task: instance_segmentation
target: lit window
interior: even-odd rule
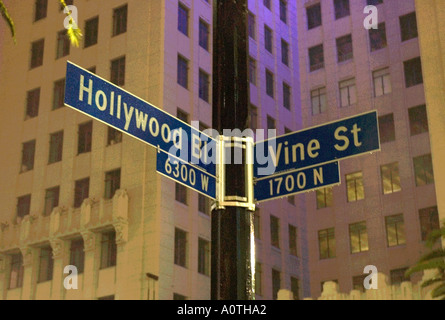
[[[316,192],[316,197],[317,209],[327,208],[328,207],[332,207],[333,201],[333,191],[332,187],[327,187],[325,188],[317,189]]]
[[[426,154],[428,155],[424,155],[413,158],[414,170],[416,182],[416,186],[422,186],[434,183],[434,178],[432,162],[431,154]]]
[[[330,229],[326,229],[318,231],[319,251],[319,255],[320,259],[323,259],[334,258],[336,254],[335,233],[335,232],[334,228],[328,228]]]
[[[385,194],[390,194],[396,192],[401,191],[401,185],[400,180],[399,167],[398,162],[394,162],[396,163],[393,163],[381,166],[381,176],[383,192]]]
[[[362,172],[356,172],[358,173],[354,173],[346,175],[346,179],[347,195],[348,202],[353,202],[364,199],[365,195],[364,194],[363,175]]]
[[[350,248],[351,252],[352,253],[356,253],[361,252],[368,251],[369,247],[368,246],[368,237],[367,233],[366,222],[359,222],[361,223],[357,223],[349,225]]]
[[[396,215],[385,217],[385,221],[387,237],[387,244],[389,247],[394,246],[401,245],[406,243],[404,221],[403,214]]]

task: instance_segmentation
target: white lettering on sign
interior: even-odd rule
[[[281,195],[286,195],[292,193],[296,193],[300,191],[305,189],[308,185],[308,174],[304,171],[300,171],[296,176],[292,173],[274,178],[269,180],[269,197],[278,197]],[[324,183],[323,172],[323,167],[312,168],[313,181],[310,181],[309,182],[309,186],[316,188]],[[313,185],[310,184],[313,182]]]

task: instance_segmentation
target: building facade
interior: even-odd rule
[[[2,98],[0,112],[2,157],[0,195],[2,210],[0,214],[0,299],[210,299],[210,200],[157,174],[155,149],[63,105],[67,59],[189,123],[193,121],[201,130],[211,126],[212,0],[150,1],[129,0],[97,1],[74,0],[66,3],[76,5],[79,25],[85,35],[79,49],[69,45],[63,24],[65,17],[57,1],[43,0],[5,1],[17,27],[17,46],[3,27],[0,33],[0,94]],[[253,128],[276,128],[280,131],[301,129],[297,37],[294,24],[297,15],[294,1],[253,1],[249,2],[251,122]],[[259,206],[255,216],[257,259],[256,289],[257,299],[274,299],[281,288],[291,290],[297,299],[310,295],[304,198],[293,197]],[[77,282],[73,277],[71,266],[76,266]]]
[[[433,174],[428,121],[426,107],[414,1],[392,0],[323,0],[319,1],[297,1],[297,11],[303,127],[309,127],[374,110],[378,110],[381,151],[341,161],[341,185],[317,191],[306,196],[307,224],[310,262],[311,294],[313,298],[320,296],[324,282],[333,281],[338,284],[339,292],[349,292],[353,289],[364,291],[363,282],[369,271],[363,271],[367,265],[375,266],[380,273],[387,275],[390,284],[398,284],[405,280],[404,271],[415,263],[425,250],[424,242],[429,231],[438,227],[438,213],[434,181],[438,174]],[[369,24],[372,13],[378,16],[377,29],[365,29],[364,21]],[[414,275],[411,280],[417,282],[422,275]],[[364,9],[368,5],[374,5],[372,9]]]

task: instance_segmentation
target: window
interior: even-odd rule
[[[248,76],[249,78],[249,82],[253,84],[254,85],[256,85],[256,62],[253,58],[249,57],[249,68],[248,72],[249,72]]]
[[[367,233],[366,222],[361,222],[349,225],[349,229],[350,247],[351,253],[355,253],[367,251],[369,250],[368,243],[368,237]]]
[[[269,27],[265,25],[264,28],[265,44],[265,48],[268,52],[272,53],[273,51],[273,38],[272,31]]]
[[[122,132],[121,132],[118,130],[111,127],[108,127],[107,144],[108,145],[112,145],[117,144],[122,142]]]
[[[186,123],[190,122],[189,121],[189,117],[188,113],[187,113],[184,111],[178,108],[177,111],[177,118],[181,120]]]
[[[287,23],[287,2],[283,0],[281,0],[279,1],[280,7],[280,20],[284,22],[285,23]]]
[[[353,54],[352,37],[351,35],[347,35],[336,39],[337,51],[338,62],[341,62],[349,60],[353,58]]]
[[[53,274],[53,263],[54,265],[52,254],[52,248],[49,246],[40,249],[39,272],[38,281],[39,283],[48,281],[52,280]]]
[[[27,98],[26,111],[25,120],[39,116],[38,115],[39,110],[40,92],[40,88],[38,88],[27,92]]]
[[[188,36],[188,8],[182,4],[180,3],[179,2],[178,9],[178,30],[184,34],[184,35]]]
[[[432,162],[431,154],[426,154],[428,155],[424,155],[417,157],[413,158],[414,170],[416,182],[416,186],[422,186],[434,183],[434,178]]]
[[[198,273],[209,276],[210,274],[210,242],[204,239],[200,238],[198,240]]]
[[[421,232],[421,237],[422,241],[426,241],[429,233],[434,230],[440,229],[440,225],[437,206],[433,206],[435,207],[424,208],[419,210],[419,217]]]
[[[327,208],[328,207],[332,207],[333,203],[333,191],[332,187],[325,187],[327,188],[317,189],[316,192],[316,199],[317,209]]]
[[[322,24],[321,9],[321,5],[322,4],[318,3],[314,5],[307,8],[306,9],[307,16],[308,30],[311,29],[315,28],[321,25]]]
[[[30,214],[31,195],[29,193],[28,195],[22,196],[17,199],[17,216],[18,218],[22,218]]]
[[[286,65],[287,66],[289,66],[289,44],[285,41],[282,38],[281,43],[281,56],[282,63]]]
[[[52,110],[55,110],[64,107],[65,86],[65,79],[62,79],[55,82],[54,81],[53,94],[53,103]]]
[[[273,73],[268,70],[266,70],[266,91],[267,95],[273,98],[274,96],[274,77]]]
[[[283,82],[283,105],[286,109],[290,110],[291,108],[291,90],[290,86]]]
[[[79,125],[78,132],[78,154],[86,153],[91,151],[92,145],[92,125],[93,125],[92,121],[87,122],[87,123]]]
[[[381,166],[381,176],[383,193],[386,194],[390,194],[396,192],[401,191],[401,187],[398,162],[394,162],[396,163],[393,163]]]
[[[54,133],[50,135],[49,157],[48,163],[50,164],[58,162],[62,160],[63,146],[63,141],[64,133],[65,132],[61,131],[60,132]]]
[[[417,21],[415,12],[414,12],[407,14],[399,18],[400,22],[401,34],[401,41],[403,42],[418,37]]]
[[[115,296],[114,295],[110,295],[110,296],[99,297],[98,300],[105,301],[110,301],[115,300]]]
[[[363,176],[362,172],[356,172],[358,173],[354,173],[346,175],[346,179],[347,195],[348,202],[352,202],[364,199],[364,193]]]
[[[379,23],[377,29],[369,29],[369,33],[370,47],[371,52],[387,47],[386,28],[385,23]]]
[[[105,193],[104,198],[107,199],[112,199],[116,191],[120,189],[121,169],[110,171],[105,173]]]
[[[281,247],[280,246],[279,241],[280,236],[279,227],[280,229],[279,223],[279,219],[276,217],[271,215],[270,218],[270,229],[271,241],[271,245],[277,248]]]
[[[379,131],[380,139],[381,143],[385,143],[387,142],[394,141],[395,139],[395,134],[394,117],[392,113],[390,114],[378,117],[379,127]]]
[[[74,1],[75,0],[65,0],[65,4],[68,6],[69,5],[73,5]],[[63,5],[60,5],[60,11],[63,11],[64,9]]]
[[[209,75],[203,71],[201,70],[199,70],[199,98],[207,102],[209,102]]]
[[[56,59],[58,59],[66,56],[69,55],[70,51],[70,41],[67,35],[67,30],[63,30],[57,33],[57,46]]]
[[[35,12],[34,21],[37,21],[46,18],[47,14],[47,12],[48,0],[36,0],[35,3]]]
[[[248,14],[248,31],[249,37],[255,40],[256,38],[255,34],[256,34],[255,30],[256,28],[255,15],[250,12]]]
[[[175,230],[175,237],[174,258],[174,262],[175,264],[183,267],[187,267],[187,233],[184,231],[177,228]]]
[[[293,277],[291,277],[291,291],[293,294],[293,299],[295,300],[299,300],[299,280],[297,278]]]
[[[392,270],[391,269],[390,274],[391,285],[399,285],[403,282],[408,281],[410,281],[410,278],[405,276],[405,274],[408,269],[409,268],[402,268],[398,269]]]
[[[173,293],[173,300],[187,300],[187,297],[183,295],[177,293]]]
[[[367,0],[367,5],[375,5],[382,4],[383,2],[383,0]]]
[[[116,237],[115,230],[104,233],[102,233],[101,240],[101,256],[100,269],[103,269],[111,267],[116,266],[117,256],[117,252]]]
[[[177,78],[177,82],[182,86],[187,89],[188,87],[188,60],[187,60],[181,56],[178,55]]]
[[[335,18],[337,20],[339,19],[350,15],[350,7],[349,0],[334,0]]]
[[[273,300],[276,300],[278,297],[278,292],[281,288],[281,278],[280,271],[273,269],[272,270],[272,292]]]
[[[257,129],[258,125],[258,112],[256,107],[252,105],[251,104],[249,108],[250,114],[250,128],[254,130]]]
[[[261,224],[260,215],[260,211],[257,207],[254,213],[254,232],[255,238],[260,239],[261,237]]]
[[[262,264],[258,262],[256,262],[255,265],[255,292],[256,294],[261,296],[262,294]]]
[[[44,39],[42,39],[32,43],[31,48],[31,57],[30,68],[32,69],[40,66],[43,64],[44,46]]]
[[[46,190],[45,196],[44,209],[43,216],[48,216],[52,213],[53,209],[59,206],[59,199],[60,189],[58,186]]]
[[[180,202],[181,203],[187,205],[187,187],[184,186],[184,185],[177,183],[176,182],[175,197],[176,201]]]
[[[311,98],[312,114],[315,115],[320,114],[326,112],[327,108],[326,97],[326,87],[322,87],[311,91]]]
[[[125,78],[126,60],[125,56],[111,61],[111,82],[119,86],[124,86],[125,84]]]
[[[298,244],[297,237],[297,229],[295,226],[289,225],[288,229],[289,233],[289,250],[291,255],[297,256],[298,255],[298,251],[297,242]]]
[[[113,16],[113,36],[116,36],[126,32],[127,30],[127,15],[128,7],[129,6],[125,5],[124,6],[114,9]]]
[[[323,44],[322,44],[309,48],[309,54],[310,70],[311,72],[324,68],[324,59]]]
[[[295,206],[295,197],[296,196],[292,195],[287,197],[288,201],[288,203]]]
[[[365,279],[368,275],[365,274],[365,275],[354,276],[352,279],[352,281],[353,287],[352,285],[353,290],[357,290],[363,293],[365,290],[364,283]]]
[[[22,156],[20,172],[23,173],[28,171],[33,170],[34,166],[35,150],[36,146],[36,142],[37,141],[33,140],[22,144]]]
[[[270,10],[271,10],[271,0],[263,0],[263,5]]]
[[[99,18],[100,17],[95,17],[90,19],[85,22],[85,34],[84,47],[86,48],[94,45],[97,44],[98,40],[99,19]]]
[[[326,229],[318,231],[319,250],[319,254],[321,260],[322,259],[334,258],[336,254],[335,237],[335,232],[334,228],[328,228],[330,229]]]
[[[267,116],[267,129],[270,130],[276,129],[276,126],[275,119],[269,116]]]
[[[422,72],[421,61],[420,57],[418,57],[404,62],[404,68],[405,80],[406,88],[417,85],[423,83],[423,77]]]
[[[24,270],[23,262],[21,253],[17,253],[19,254],[15,254],[11,255],[11,265],[9,281],[9,289],[14,289],[22,287],[23,284]]]
[[[355,78],[353,78],[348,80],[342,81],[339,84],[340,96],[340,106],[343,107],[351,106],[357,102],[356,89]]]
[[[402,245],[406,243],[404,221],[403,214],[399,214],[397,215],[389,216],[385,217],[385,221],[387,237],[387,243],[388,247],[396,246],[398,245]]]
[[[82,205],[83,201],[89,197],[89,178],[84,178],[86,179],[78,180],[75,182],[74,203],[74,208],[78,208]]]
[[[209,51],[209,26],[207,23],[200,19],[199,22],[199,45],[206,50]]]
[[[373,72],[374,93],[375,97],[378,97],[386,94],[391,93],[392,89],[391,83],[390,76],[389,68],[385,68]]]
[[[207,215],[211,214],[210,213],[210,207],[209,202],[206,196],[202,195],[203,194],[198,194],[198,211]]]
[[[428,121],[426,107],[425,105],[421,105],[419,106],[413,107],[408,110],[409,115],[410,127],[411,136],[423,133],[429,131],[428,125]]]

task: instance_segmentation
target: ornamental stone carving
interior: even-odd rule
[[[50,244],[52,249],[53,258],[56,259],[60,258],[63,256],[64,248],[64,242],[63,240],[54,238],[50,240]]]
[[[84,241],[84,252],[92,251],[95,249],[96,243],[96,235],[94,232],[88,231],[82,231],[81,234]]]

